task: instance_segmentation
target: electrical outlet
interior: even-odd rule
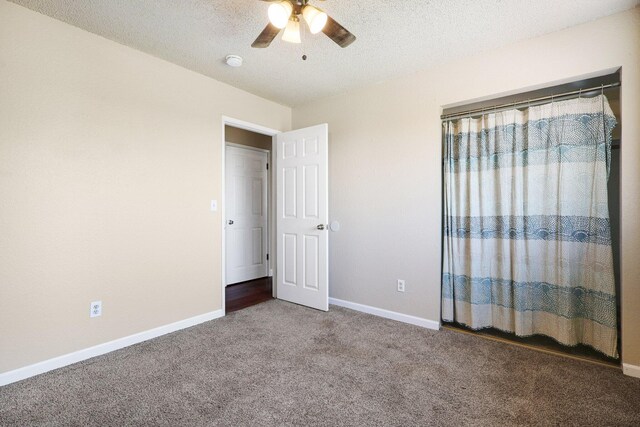
[[[102,302],[100,301],[93,301],[95,302],[91,302],[90,309],[90,317],[96,317],[101,316],[102,312]]]
[[[405,292],[405,280],[399,279],[397,281],[397,291],[400,292]]]

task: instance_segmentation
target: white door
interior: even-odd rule
[[[226,285],[268,276],[267,251],[267,168],[268,157],[267,152],[227,145],[225,165],[226,231]]]
[[[277,134],[275,151],[277,180],[276,212],[277,218],[277,272],[276,289],[278,298],[324,311],[328,309],[328,124],[324,124],[308,128]]]

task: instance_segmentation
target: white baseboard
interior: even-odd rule
[[[218,310],[211,312],[196,316],[135,334],[67,354],[30,365],[0,374],[0,386],[6,385],[15,382],[62,367],[101,355],[135,344],[208,321],[216,319],[224,316],[224,310]]]
[[[329,303],[335,305],[366,313],[385,318],[422,327],[430,329],[439,330],[440,328],[440,322],[395,312],[361,304],[333,298],[329,298]]]
[[[623,369],[623,373],[626,375],[637,378],[640,378],[640,366],[632,365],[624,363],[622,365]]]

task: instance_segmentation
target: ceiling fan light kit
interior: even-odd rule
[[[321,31],[324,27],[327,21],[328,17],[326,13],[315,7],[310,5],[305,5],[302,10],[302,14],[309,27],[311,33],[316,34]]]
[[[268,9],[268,16],[271,23],[277,28],[282,29],[286,27],[288,23],[290,17],[293,11],[293,5],[288,1],[280,1],[280,2],[271,4]]]
[[[296,17],[292,17],[287,23],[285,30],[282,37],[282,40],[288,42],[293,43],[297,43],[297,44],[301,43],[300,30],[300,25],[299,21]]]
[[[307,0],[261,0],[273,3],[268,8],[269,23],[251,45],[255,48],[267,48],[283,28],[285,29],[282,39],[287,42],[294,43],[301,43],[300,32],[300,22],[299,15],[302,15],[308,26],[311,34],[316,34],[322,31],[326,35],[342,48],[347,47],[357,38],[345,28],[330,17],[323,11],[309,4]]]

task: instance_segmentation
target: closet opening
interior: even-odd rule
[[[618,367],[621,359],[620,327],[621,311],[620,264],[620,198],[621,114],[620,99],[621,69],[615,69],[602,75],[535,90],[443,109],[443,220],[442,327],[545,351]],[[589,167],[600,172],[589,175]],[[596,138],[588,142],[584,138]]]

